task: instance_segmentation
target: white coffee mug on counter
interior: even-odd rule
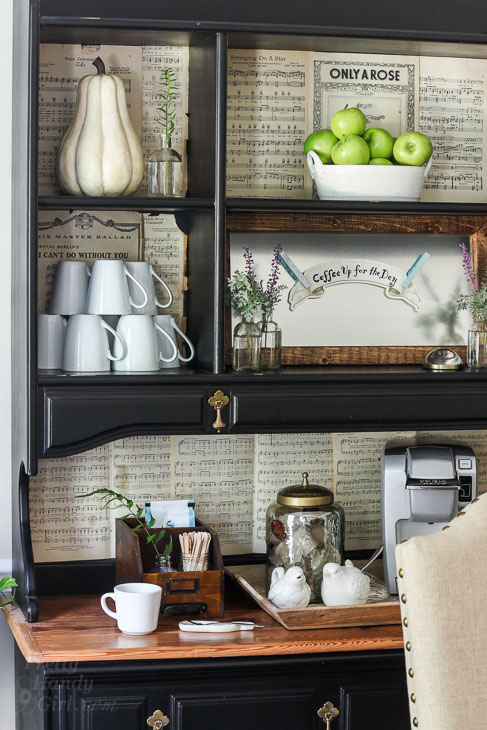
[[[57,265],[55,273],[53,290],[49,308],[49,314],[69,315],[84,312],[85,308],[90,277],[90,270],[87,264],[81,261],[70,261],[62,260]]]
[[[126,262],[125,264],[128,270],[134,279],[128,281],[129,293],[131,297],[132,301],[139,303],[138,309],[133,307],[133,313],[156,315],[158,308],[164,309],[169,307],[172,303],[173,299],[172,293],[169,287],[155,271],[153,267],[149,262],[141,261],[135,262]],[[154,279],[160,282],[164,288],[168,296],[168,301],[164,304],[160,303],[155,294]],[[140,291],[135,285],[133,281],[138,281],[144,288],[147,293],[148,300],[145,306],[140,305],[142,299]]]
[[[155,324],[151,315],[132,314],[120,316],[116,332],[126,349],[124,354],[122,346],[115,342],[114,347],[114,355],[120,355],[113,364],[113,369],[117,371],[138,372],[158,371],[160,367],[159,360],[164,357],[160,354],[156,339],[156,328],[160,330],[164,338],[169,341],[170,352],[169,357],[171,361],[176,360],[177,356],[176,346],[168,334]]]
[[[161,368],[179,367],[181,362],[187,363],[193,359],[195,354],[195,348],[189,339],[185,334],[178,326],[172,315],[155,315],[153,319],[158,332],[164,332],[166,338],[161,337],[158,333],[157,338],[162,360]],[[177,332],[187,344],[189,351],[189,356],[185,357],[177,350],[178,346],[176,334]],[[169,359],[171,355],[172,349],[168,341],[167,337],[169,337],[176,351],[176,357]]]
[[[55,314],[46,314],[38,313],[38,368],[43,369],[61,369],[62,367],[66,325],[67,321],[63,316]]]
[[[120,359],[125,351],[124,343],[120,339],[119,335],[104,321],[100,315],[88,314],[75,314],[70,317],[67,325],[64,346],[62,369],[66,371],[83,372],[104,372],[110,370],[110,361]],[[115,343],[119,345],[119,354],[115,356],[110,352],[107,331],[111,332],[115,339]]]
[[[113,261],[96,260],[93,264],[86,302],[85,313],[105,315],[115,315],[130,314],[133,306],[137,311],[147,305],[148,299],[147,292],[140,282],[130,273],[125,263],[119,260]],[[141,303],[135,303],[130,296],[127,280],[131,280],[139,290]]]
[[[126,634],[133,635],[143,635],[151,633],[156,630],[158,622],[162,593],[162,587],[148,583],[126,583],[115,586],[113,592],[105,593],[101,598],[101,604],[103,611],[116,620],[119,630]],[[110,610],[106,604],[109,597],[115,602],[116,611]]]

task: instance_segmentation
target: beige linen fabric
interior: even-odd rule
[[[434,535],[413,538],[396,547],[396,561],[400,574],[398,582],[403,628],[412,727],[424,730],[487,730],[487,493],[476,500],[454,519],[449,527]]]

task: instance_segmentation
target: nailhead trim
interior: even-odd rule
[[[405,647],[407,651],[411,651],[411,644],[408,640],[408,643],[407,641]]]
[[[406,595],[403,593],[401,596],[401,600],[403,604],[406,604]]]
[[[419,723],[416,717],[414,717],[412,722],[413,722],[414,727],[418,727]]]
[[[413,668],[410,668],[408,671],[409,676],[412,678],[414,677],[414,672]]]
[[[416,697],[414,693],[412,693],[410,697],[411,702],[414,703],[416,702]]]
[[[408,627],[408,621],[407,617],[404,617],[403,621],[403,625],[406,627]]]
[[[399,569],[398,574],[400,578],[403,578],[404,574],[403,575],[403,570],[401,569]]]

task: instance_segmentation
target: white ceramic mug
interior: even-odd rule
[[[88,266],[85,262],[79,261],[69,261],[63,260],[58,263],[56,268],[52,296],[49,307],[49,314],[69,315],[84,312],[85,308],[90,276],[90,271]]]
[[[170,336],[154,323],[151,315],[143,315],[133,314],[121,316],[117,327],[117,333],[125,346],[125,354],[122,353],[122,348],[115,341],[114,348],[114,354],[121,355],[113,365],[113,369],[119,371],[141,372],[156,371],[160,369],[159,360],[164,358],[158,349],[156,338],[156,328],[160,330],[165,338],[169,340],[170,346],[170,353],[169,358],[174,361],[177,357],[177,349]]]
[[[67,322],[65,318],[60,315],[38,313],[38,368],[45,369],[61,369],[62,365],[65,335],[65,331]]]
[[[133,306],[137,310],[146,306],[148,299],[146,290],[142,285],[128,270],[123,261],[107,261],[97,260],[93,265],[89,284],[85,311],[90,314],[115,315],[130,314]],[[139,289],[142,304],[135,303],[130,296],[127,280],[133,280],[135,286]]]
[[[99,315],[89,314],[75,314],[70,317],[66,329],[62,369],[66,371],[83,372],[102,372],[110,370],[110,361],[118,359],[122,356],[125,350],[124,344],[116,333]],[[107,331],[111,332],[115,338],[115,343],[119,345],[119,353],[116,357],[110,353]]]
[[[168,336],[176,349],[177,356],[172,360],[168,359],[172,351],[167,339],[161,337],[158,333],[157,339],[162,361],[161,368],[175,367],[179,367],[181,362],[189,362],[194,358],[195,352],[195,348],[189,339],[178,326],[172,315],[155,315],[153,319],[158,332],[164,332],[165,335]],[[180,335],[187,344],[189,349],[189,356],[185,358],[178,352],[177,347],[178,347],[176,333]]]
[[[153,267],[149,262],[141,261],[135,262],[126,262],[126,267],[130,273],[144,288],[147,293],[148,300],[146,305],[136,309],[133,308],[133,313],[157,315],[157,308],[165,309],[171,305],[173,300],[173,296],[169,287],[155,271]],[[154,279],[160,282],[166,291],[168,296],[168,300],[166,304],[161,304],[155,295]],[[140,291],[130,279],[128,284],[129,289],[129,293],[133,301],[140,303],[141,299]]]
[[[103,611],[116,620],[119,630],[126,634],[133,635],[144,635],[155,631],[157,627],[162,594],[162,587],[148,583],[126,583],[115,586],[113,592],[105,593],[101,598],[101,604]],[[116,611],[109,609],[106,602],[108,598],[114,599]]]

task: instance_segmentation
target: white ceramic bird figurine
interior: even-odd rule
[[[345,565],[342,566],[336,563],[327,563],[323,569],[323,579],[321,587],[321,592],[323,603],[328,606],[337,606],[362,604],[366,603],[370,593],[370,578],[353,565],[352,561],[346,560]]]
[[[304,573],[301,567],[296,566],[292,566],[285,572],[284,567],[276,567],[272,573],[270,590],[268,594],[268,598],[277,608],[305,608],[309,603],[311,594],[311,590],[306,581]]]

